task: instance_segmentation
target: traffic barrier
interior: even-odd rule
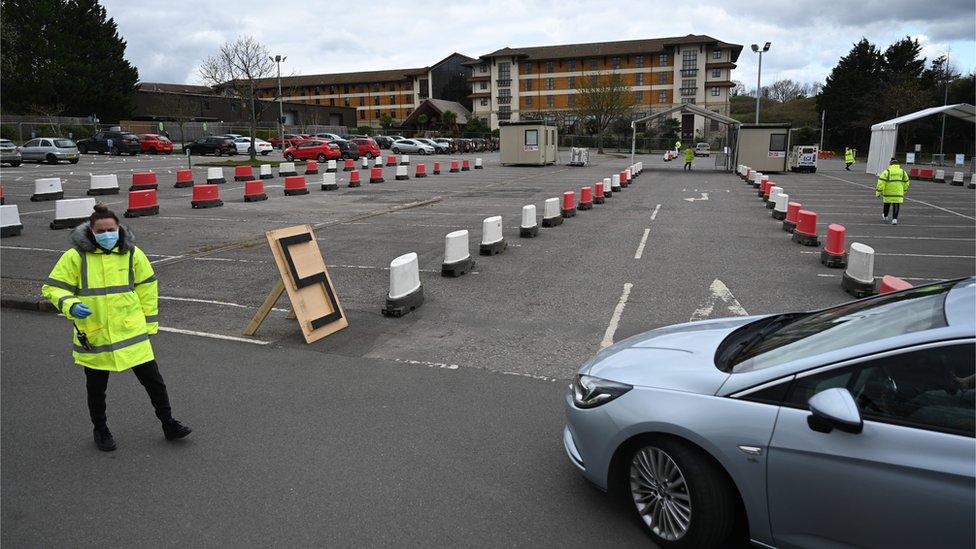
[[[185,188],[194,186],[192,170],[188,169],[181,170],[177,170],[176,175],[176,181],[173,188]],[[264,178],[262,169],[261,178]],[[269,170],[270,174],[270,166],[267,166]]]
[[[779,193],[774,199],[774,207],[770,217],[776,220],[783,220],[786,218],[789,196],[784,193]]]
[[[634,176],[632,167],[628,167],[628,168],[624,170],[626,175],[626,177],[628,184],[629,185],[634,183]]]
[[[604,198],[608,198],[612,197],[612,187],[611,178],[603,178],[603,182]]]
[[[820,246],[820,241],[817,232],[817,213],[806,210],[799,210],[795,229],[792,236],[793,242],[806,246]]]
[[[611,192],[620,192],[622,188],[619,174],[612,174],[611,179]]]
[[[336,173],[332,172],[327,172],[322,175],[322,181],[320,187],[322,191],[329,191],[338,190],[339,187],[337,181]]]
[[[382,167],[383,165],[383,160],[382,156],[377,156],[373,158],[372,167]]]
[[[264,183],[260,180],[252,180],[250,181],[246,181],[244,185],[244,202],[254,202],[267,200],[268,196],[265,192]]]
[[[913,285],[903,279],[890,275],[884,275],[881,280],[880,285],[879,294],[882,294],[896,292],[913,288]]]
[[[593,199],[595,204],[605,204],[605,199],[604,182],[600,181],[596,182],[593,188]]]
[[[333,173],[337,172],[337,164],[336,160],[332,159],[327,161],[326,173]]]
[[[284,196],[293,196],[310,194],[307,188],[305,176],[295,176],[290,176],[285,178],[284,185]],[[358,172],[355,172],[358,176]],[[350,179],[350,185],[352,183]]]
[[[3,186],[4,185],[0,184],[0,205],[5,205],[5,199],[4,195]]]
[[[845,238],[846,230],[843,226],[836,224],[829,224],[827,230],[827,239],[826,244],[821,251],[820,262],[824,265],[830,268],[843,268],[847,266],[848,257],[845,246]]]
[[[759,188],[761,189],[763,188],[763,184],[769,182],[770,180],[768,175],[764,174],[760,176],[759,181]]]
[[[963,172],[957,171],[953,173],[953,176],[950,182],[950,185],[957,186],[962,186],[964,183],[964,176]]]
[[[637,163],[638,167],[638,174],[641,174],[643,171],[643,163],[644,162],[640,161]]]
[[[771,182],[767,180],[762,180],[764,181],[760,181],[760,184],[758,188],[757,195],[758,197],[763,198],[768,195],[768,188]],[[765,198],[764,201],[765,203]]]
[[[101,175],[93,175],[90,176],[90,186],[86,194],[92,196],[119,194],[120,190],[118,182],[117,175],[113,174]]]
[[[918,179],[920,174],[920,169],[917,167],[911,167],[909,171],[909,175],[910,179]]]
[[[578,206],[578,210],[591,210],[593,207],[592,188],[588,186],[585,186],[581,188],[580,200]]]
[[[479,248],[480,255],[496,255],[504,252],[508,245],[503,238],[502,227],[502,216],[493,216],[483,220],[482,241]]]
[[[629,184],[629,182],[627,179],[626,171],[621,171],[618,175],[619,180],[619,184],[621,188],[627,188]]]
[[[934,168],[921,168],[919,172],[919,179],[929,181],[934,180],[935,172]]]
[[[475,160],[474,169],[478,170],[479,169],[483,169],[483,163],[482,158],[476,156]]]
[[[408,154],[402,154],[399,161],[399,165],[408,166],[410,165],[410,158]]]
[[[939,169],[937,170],[936,170],[933,178],[933,182],[938,183],[944,183],[945,181],[945,172],[943,169]]]
[[[434,162],[433,165],[432,174],[435,175],[440,175],[441,173],[441,167],[440,162]]]
[[[743,178],[745,183],[750,184],[751,184],[755,176],[756,171],[749,167],[746,173],[746,176]]]
[[[278,167],[278,177],[289,177],[298,175],[295,166],[295,162],[281,162]]]
[[[976,174],[972,174],[970,180],[970,181],[967,186],[968,189],[976,189]]]
[[[759,188],[763,174],[760,172],[753,172],[752,177],[750,184],[755,188]]]
[[[370,169],[370,178],[369,183],[382,183],[385,181],[383,177],[383,171],[382,167],[374,167]]]
[[[51,229],[59,229],[72,228],[88,220],[94,209],[95,205],[95,198],[79,198],[77,199],[63,199],[55,201],[55,218],[50,224]],[[131,206],[132,200],[132,193],[130,193],[129,201]],[[144,192],[152,192],[155,196],[155,190],[143,191]]]
[[[344,160],[344,164],[343,171],[346,172],[350,172],[355,170],[354,160],[348,158]]]
[[[395,180],[408,180],[409,176],[407,172],[407,166],[402,164],[396,167]]]
[[[532,238],[537,236],[539,228],[536,218],[536,209],[535,205],[524,205],[522,211],[520,229],[520,237],[525,238]]]
[[[455,159],[452,159],[450,163],[450,167],[449,172],[452,173],[456,173],[460,171],[459,168],[459,161]]]
[[[628,174],[629,179],[633,182],[633,180],[637,178],[638,174],[637,175],[636,165],[632,164],[627,168]]]
[[[773,183],[771,183],[766,196],[764,196],[764,200],[767,209],[773,209],[775,205],[774,197],[782,192],[782,188],[777,186]]]
[[[218,167],[212,167],[208,168],[206,182],[208,184],[222,184],[226,182],[224,177],[222,168]]]
[[[361,185],[360,172],[357,170],[350,173],[348,182],[347,187],[351,188],[360,187]]]
[[[415,178],[423,178],[427,177],[425,163],[419,163],[416,167]]]
[[[415,251],[395,258],[390,264],[390,283],[385,305],[382,311],[383,315],[389,317],[401,317],[419,308],[425,300],[422,286],[419,277],[418,257]]]
[[[252,167],[248,165],[242,166],[236,166],[234,170],[234,178],[235,182],[242,182],[254,180]]]
[[[270,164],[263,164],[259,166],[259,179],[265,180],[266,179],[273,179],[272,168]]]
[[[476,263],[469,252],[469,234],[467,230],[459,230],[447,234],[445,240],[444,261],[441,268],[441,275],[445,277],[459,277],[469,272]]]
[[[790,233],[794,232],[796,226],[798,213],[802,207],[801,203],[795,202],[788,202],[787,207],[787,213],[782,225],[783,230]]]
[[[317,161],[313,160],[307,160],[306,163],[305,175],[316,175],[319,173]]]
[[[743,173],[744,165],[740,164],[736,166],[736,175],[740,177],[741,177]]]
[[[395,155],[389,155],[388,157],[387,155],[386,166],[389,166],[387,167],[396,166],[397,164],[397,159]]]
[[[58,200],[63,198],[63,191],[61,178],[45,178],[35,179],[35,189],[33,194],[30,199],[32,201],[43,201]]]
[[[565,218],[573,217],[576,215],[575,196],[574,192],[570,191],[565,191],[562,196],[562,203],[560,211],[562,217]]]
[[[850,247],[848,265],[842,278],[841,286],[844,291],[856,298],[860,298],[875,295],[877,291],[873,273],[875,252],[871,247],[861,243],[853,242]]]
[[[544,227],[554,227],[563,224],[563,218],[559,209],[559,198],[550,198],[545,200],[544,205],[544,214],[541,226]]]
[[[219,192],[219,187],[214,184],[200,185],[194,186],[192,191],[191,204],[192,208],[208,208],[219,207],[223,205]]]
[[[132,181],[129,190],[131,191],[152,189],[154,190],[158,188],[156,176],[155,172],[134,172],[132,175]]]
[[[128,194],[128,207],[123,216],[129,218],[158,215],[159,210],[159,206],[157,198],[157,191],[153,188],[140,191],[130,191]]]
[[[467,159],[462,159],[461,171],[469,171],[470,169],[470,161]]]
[[[12,204],[10,205],[0,205],[0,238],[3,238],[21,235],[23,227],[19,213],[18,205]]]
[[[361,169],[365,170],[369,168],[369,158],[365,156],[362,156],[360,160]]]

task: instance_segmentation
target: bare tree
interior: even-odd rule
[[[764,96],[779,102],[784,103],[805,97],[807,93],[807,88],[805,85],[790,79],[782,79],[773,83],[763,90]]]
[[[163,103],[165,110],[168,119],[176,123],[179,132],[181,144],[185,144],[186,140],[185,135],[185,129],[186,123],[192,121],[196,116],[199,106],[199,98],[188,94],[175,92],[166,94]]]
[[[746,95],[746,89],[744,85],[741,81],[735,80],[731,82],[735,85],[730,89],[730,96],[734,97]]]
[[[587,77],[583,77],[577,88],[576,106],[574,112],[579,121],[591,121],[598,134],[598,152],[603,153],[604,136],[607,129],[614,120],[628,117],[632,112],[635,104],[634,97],[618,72],[610,74],[594,74]]]
[[[254,142],[259,114],[272,102],[260,100],[257,96],[258,81],[271,77],[275,69],[275,64],[266,47],[250,36],[245,36],[234,41],[225,43],[216,54],[207,58],[200,67],[199,73],[203,82],[239,100],[242,109],[249,116],[251,144],[250,149],[250,158],[253,162],[256,158],[256,150]]]

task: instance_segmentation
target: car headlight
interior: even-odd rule
[[[587,375],[579,374],[572,382],[574,404],[580,408],[591,408],[599,406],[611,401],[631,390],[633,386]]]

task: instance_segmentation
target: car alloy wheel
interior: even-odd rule
[[[46,161],[51,164],[57,164],[58,160],[56,156],[52,154],[48,154],[46,157]]]
[[[214,153],[218,157],[223,155],[223,153],[222,149],[218,148],[217,148]]]
[[[399,148],[395,147],[390,151],[393,152],[395,154],[399,154],[400,152]]]
[[[636,451],[632,459],[630,469],[630,492],[639,514],[645,524],[654,534],[667,541],[677,541],[687,534],[692,518],[691,494],[683,473],[673,459],[662,449],[652,446],[646,446]]]
[[[290,162],[294,160],[294,156],[290,153],[288,153],[284,155],[285,160]]]
[[[316,158],[318,163],[322,163],[326,162],[326,155],[319,153]]]
[[[86,146],[84,145],[79,145],[78,148],[80,154],[86,154],[88,151]]]

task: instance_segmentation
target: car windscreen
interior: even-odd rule
[[[59,148],[71,148],[77,146],[72,140],[68,139],[54,139],[54,145]]]
[[[122,139],[129,140],[138,140],[138,136],[135,135],[135,134],[127,133],[126,134],[122,134]]]
[[[913,290],[850,303],[801,317],[770,334],[741,353],[731,363],[731,373],[755,371],[863,343],[946,326],[947,322],[944,305],[946,296],[956,281],[920,287]]]

